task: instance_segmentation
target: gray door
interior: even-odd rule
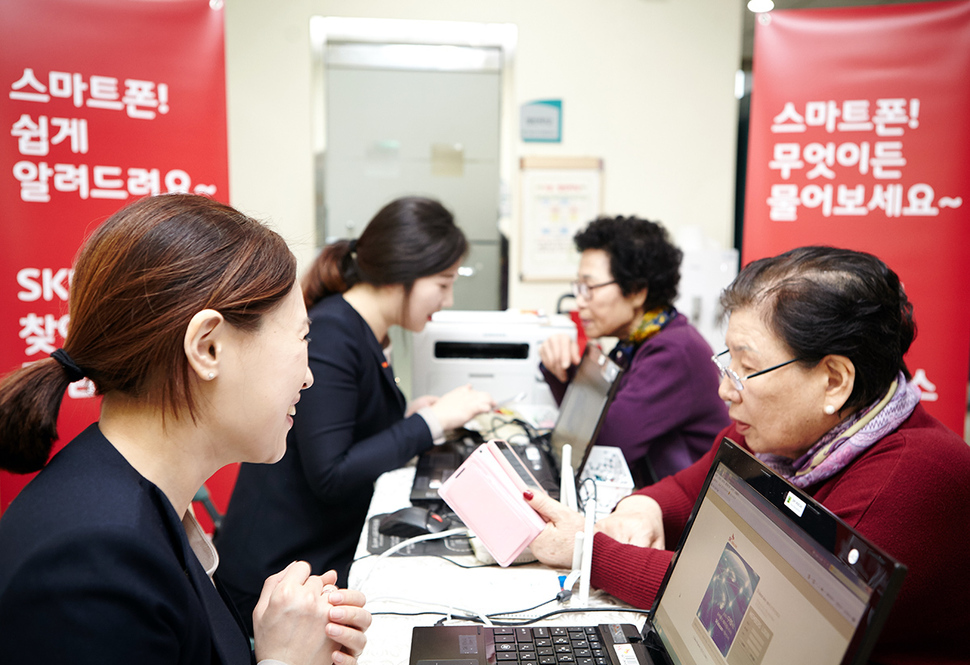
[[[502,252],[498,229],[501,62],[499,49],[470,49],[465,47],[362,44],[329,44],[326,53],[325,86],[327,136],[323,178],[324,238],[356,237],[377,210],[392,199],[404,195],[423,195],[438,199],[451,210],[473,246],[455,288],[455,309],[498,309],[502,300]],[[468,62],[455,63],[455,48],[461,53],[481,52],[480,68],[472,71]],[[420,58],[402,57],[402,49],[419,53]]]
[[[506,252],[498,230],[500,174],[501,49],[427,45],[328,43],[324,54],[326,147],[319,179],[324,215],[318,219],[318,238],[329,242],[338,238],[357,237],[373,215],[385,204],[402,195],[421,195],[438,199],[451,211],[470,242],[470,251],[455,286],[455,310],[498,310],[506,303]],[[403,391],[410,396],[410,334],[392,328],[393,362]]]

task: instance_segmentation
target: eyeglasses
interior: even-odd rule
[[[743,377],[739,376],[734,370],[730,368],[730,359],[729,350],[725,350],[711,357],[711,359],[718,368],[722,380],[726,375],[730,380],[733,387],[739,392],[743,391],[744,387],[743,381],[762,375],[798,361],[798,358],[793,359],[750,374]],[[727,356],[726,364],[721,358]]]
[[[591,285],[581,281],[574,281],[570,283],[572,295],[577,298],[581,297],[586,300],[590,298],[592,290],[616,283],[616,280],[609,281],[593,285]]]

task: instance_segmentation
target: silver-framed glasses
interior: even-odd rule
[[[616,283],[616,280],[611,280],[609,281],[591,285],[582,281],[573,281],[570,285],[572,295],[577,298],[581,297],[585,300],[589,300],[591,296],[591,292],[596,289]]]
[[[744,381],[773,371],[780,368],[798,361],[800,359],[796,358],[775,365],[765,369],[754,372],[743,377],[737,374],[730,366],[731,359],[729,349],[725,350],[712,356],[711,359],[717,367],[722,379],[727,376],[731,382],[733,387],[739,392],[743,391],[744,387]]]

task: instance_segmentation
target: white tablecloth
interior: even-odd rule
[[[349,572],[350,587],[362,590],[368,598],[367,608],[373,613],[388,612],[414,613],[429,609],[448,613],[449,606],[457,614],[490,614],[525,609],[553,600],[559,590],[559,575],[568,571],[558,571],[538,563],[502,568],[495,566],[465,569],[437,557],[421,556],[366,557],[366,528],[358,546],[357,559]],[[368,645],[359,661],[360,665],[403,665],[408,663],[412,627],[432,625],[441,618],[441,614],[414,616],[392,616],[377,614],[368,635]],[[627,606],[611,596],[595,590],[590,593],[589,607],[615,608],[615,611],[561,614],[541,620],[538,624],[589,625],[610,622],[632,623],[641,627],[644,616],[623,611]],[[414,468],[406,467],[382,475],[377,482],[369,516],[393,511],[407,505]],[[535,617],[564,605],[549,603],[517,618]],[[480,564],[473,556],[459,556],[452,559],[468,566]],[[567,601],[565,607],[576,606],[574,601]]]

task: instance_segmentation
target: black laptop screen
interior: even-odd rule
[[[711,480],[655,611],[654,627],[675,663],[810,663],[814,665],[836,665],[842,662],[859,626],[865,619],[872,589],[858,579],[852,570],[802,531],[723,463],[718,463]],[[792,492],[784,502],[795,515],[806,508],[803,501]]]
[[[562,452],[565,444],[570,444],[572,448],[571,465],[578,476],[589,449],[593,445],[613,395],[621,370],[611,359],[594,346],[590,344],[569,386],[560,407],[560,414],[550,437],[550,444],[557,463],[562,464]]]

